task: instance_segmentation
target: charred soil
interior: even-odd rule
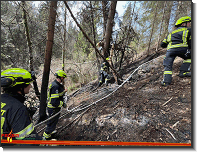
[[[160,85],[163,78],[163,59],[164,55],[161,55],[145,66],[141,68],[134,74],[130,80],[110,96],[93,105],[77,119],[74,122],[73,119],[79,114],[74,114],[61,118],[58,123],[57,127],[58,133],[54,136],[57,140],[92,141],[110,141],[133,142],[151,142],[174,143],[191,143],[192,134],[191,129],[192,100],[191,95],[192,90],[191,85],[191,78],[181,78],[178,76],[180,67],[183,60],[177,57],[174,62],[173,69],[173,79],[171,85],[164,87]],[[129,73],[122,75],[125,80],[132,72],[132,66]],[[109,86],[113,88],[113,83]],[[105,87],[110,88],[102,85],[100,88]],[[65,108],[62,113],[66,112]],[[81,97],[85,94],[81,93]],[[83,89],[87,87],[84,85]]]

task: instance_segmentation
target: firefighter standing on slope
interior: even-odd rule
[[[178,56],[184,59],[183,63],[180,68],[179,78],[180,77],[191,77],[190,67],[191,63],[191,17],[187,16],[185,16],[178,19],[175,25],[177,28],[164,39],[161,44],[161,47],[166,48],[167,46],[167,51],[166,56],[163,62],[164,68],[164,78],[162,82],[161,81],[162,86],[167,86],[171,84],[172,78],[172,66],[175,58]]]
[[[66,73],[62,70],[60,70],[55,73],[56,78],[49,87],[48,96],[48,100],[47,109],[50,117],[54,115],[60,111],[61,107],[67,108],[66,107],[66,103],[64,103],[64,99],[63,98],[66,92],[66,91],[63,85],[61,84],[67,76],[66,77]],[[43,134],[43,138],[44,140],[48,140],[52,139],[52,135],[57,132],[55,130],[58,121],[60,114],[59,114],[47,122],[47,127],[44,133]]]
[[[1,73],[1,86],[3,90],[3,94],[1,94],[1,134],[10,134],[8,133],[19,135],[15,137],[14,136],[13,140],[41,140],[42,138],[38,136],[38,135],[34,129],[34,128],[30,114],[27,108],[24,104],[25,99],[25,94],[28,94],[31,87],[31,82],[33,81],[32,76],[28,71],[20,68],[12,68],[6,70]],[[2,142],[2,146],[12,146],[15,144],[3,144]],[[20,146],[35,146],[37,145],[33,145],[24,144]],[[5,136],[1,138],[5,139]]]

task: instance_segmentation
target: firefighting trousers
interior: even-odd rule
[[[47,126],[45,132],[43,133],[43,137],[47,138],[46,139],[51,137],[52,132],[54,131],[58,122],[58,120],[60,116],[60,114],[59,114],[47,122]],[[49,118],[50,117],[54,115],[60,111],[60,108],[47,108],[49,114]]]
[[[176,49],[171,49],[167,51],[166,56],[163,62],[164,70],[164,77],[163,81],[164,83],[168,83],[170,84],[172,80],[172,69],[173,63],[175,59],[177,56],[182,58],[184,59],[183,63],[180,68],[180,73],[183,72],[181,73],[185,72],[189,72],[190,70],[191,61],[191,57],[192,56],[188,57],[185,55],[187,51],[187,48],[178,48]]]

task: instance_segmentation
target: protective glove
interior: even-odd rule
[[[63,103],[63,108],[67,108],[67,104],[65,103]]]
[[[100,87],[102,84],[102,82],[99,82],[97,87]]]
[[[32,118],[35,113],[37,109],[38,108],[32,107],[30,107],[26,109],[28,110],[28,111],[31,118]]]
[[[67,102],[68,99],[67,92],[66,92],[63,97],[63,102]]]

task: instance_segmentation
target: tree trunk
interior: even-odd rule
[[[108,62],[106,59],[99,51],[96,47],[96,46],[87,35],[80,25],[77,21],[73,14],[66,1],[64,1],[65,4],[67,8],[71,15],[71,16],[79,28],[82,32],[83,34],[95,49],[96,51],[105,62]],[[122,79],[121,77],[114,68],[110,65],[109,64],[110,67],[117,76]]]
[[[158,1],[157,1],[155,10],[154,15],[155,13],[154,20],[152,25],[152,29],[150,37],[149,42],[147,53],[147,56],[149,56],[149,51],[151,42],[154,29],[154,26],[157,14]]]
[[[167,1],[166,12],[165,10],[166,14],[165,12],[164,23],[165,23],[163,35],[167,35],[167,33],[170,33],[168,31],[170,19],[172,9],[173,3],[173,1],[169,1],[168,3]]]
[[[104,39],[104,43],[103,52],[104,57],[106,58],[110,55],[109,51],[110,45],[110,40],[112,35],[112,31],[114,23],[114,19],[116,8],[117,1],[111,1],[111,3],[109,13],[107,22],[106,31]]]
[[[22,1],[23,13],[23,17],[25,29],[25,32],[26,36],[29,49],[29,53],[30,59],[29,58],[30,65],[30,69],[33,73],[34,72],[33,63],[33,57],[31,44],[32,44],[30,39],[28,26],[27,21],[25,6],[25,1]],[[37,84],[36,79],[37,78],[33,77],[34,79],[33,84],[36,96],[40,99],[40,92],[39,92]]]
[[[64,72],[65,68],[65,60],[66,46],[66,18],[67,12],[65,7],[64,21],[64,25],[63,30],[64,28],[63,42],[62,56],[62,69]],[[64,86],[64,81],[62,82],[63,84]]]
[[[167,1],[165,1],[163,9],[163,14],[160,28],[160,32],[158,38],[157,46],[156,50],[157,52],[159,47],[161,35],[162,27],[164,19],[165,9]]]
[[[102,5],[103,15],[103,37],[105,37],[106,28],[108,15],[107,6],[107,1],[102,1]]]
[[[94,17],[92,5],[92,1],[90,1],[91,14],[92,28],[94,39],[94,44],[96,47],[96,35],[95,28]],[[98,71],[100,69],[100,65],[98,53],[96,51],[95,49],[95,51],[97,60],[97,65]]]
[[[49,22],[48,27],[47,40],[46,44],[45,57],[44,68],[42,80],[41,95],[40,107],[39,112],[40,117],[38,123],[46,119],[46,110],[47,92],[49,78],[50,68],[52,52],[53,43],[54,35],[55,23],[56,17],[57,1],[51,1],[50,7]]]
[[[112,36],[112,31],[114,23],[114,19],[116,8],[117,1],[111,1],[111,3],[109,13],[107,22],[106,31],[104,39],[103,55],[106,58],[110,56],[109,47],[110,49],[110,40]],[[112,73],[117,84],[118,84],[118,80],[117,76],[114,72],[113,70]],[[112,64],[111,65],[112,67]]]

